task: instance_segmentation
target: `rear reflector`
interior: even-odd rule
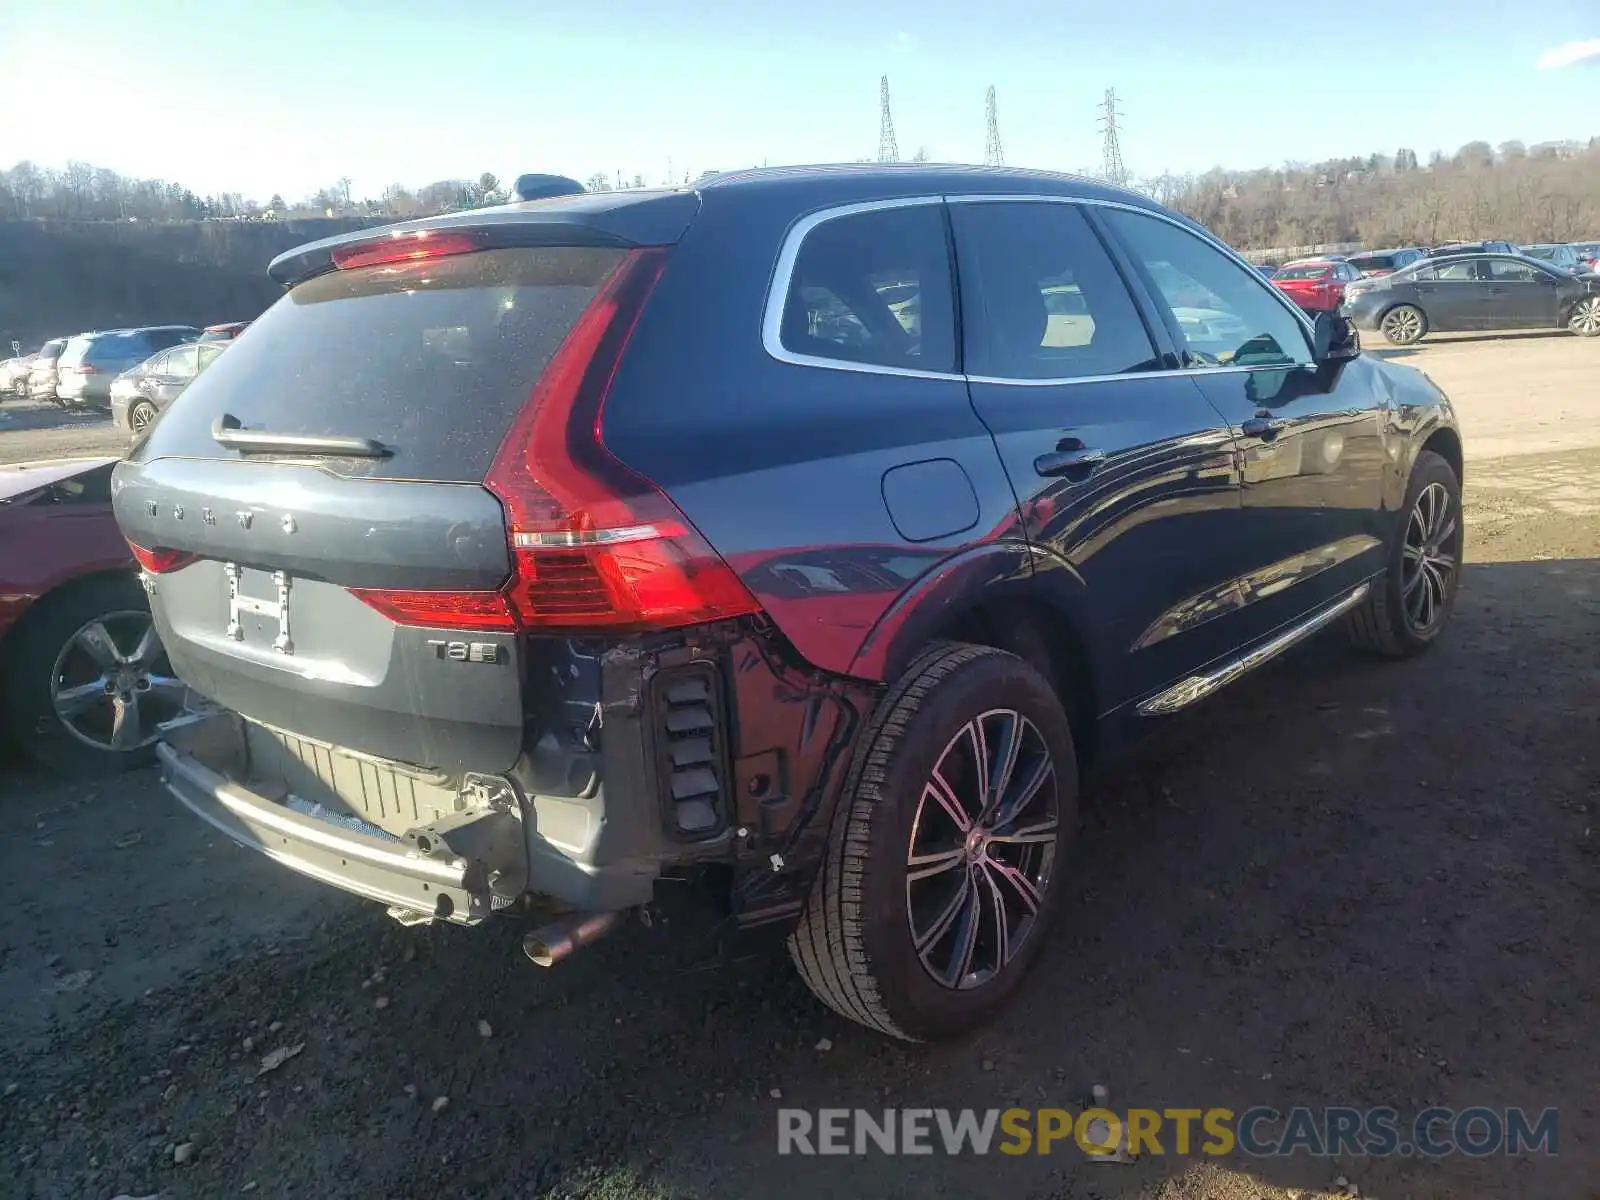
[[[759,604],[739,579],[659,489],[613,457],[600,441],[604,397],[645,302],[665,266],[665,248],[630,250],[575,324],[548,365],[508,433],[484,481],[505,507],[512,563],[511,579],[497,592],[446,592],[351,589],[358,598],[401,624],[466,629],[620,632],[679,627],[758,612]]]
[[[415,262],[477,251],[482,244],[478,236],[470,232],[443,230],[419,230],[392,234],[379,240],[343,245],[332,250],[333,264],[340,269],[353,269],[378,265]]]
[[[178,570],[196,560],[198,556],[189,552],[165,548],[148,549],[129,542],[130,549],[142,569],[153,574],[165,574]]]

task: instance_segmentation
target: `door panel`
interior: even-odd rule
[[[1152,216],[1110,209],[1102,218],[1138,268],[1164,265],[1196,280],[1213,295],[1217,315],[1199,323],[1171,304],[1158,282],[1155,291],[1165,319],[1181,341],[1186,360],[1199,366],[1191,378],[1224,419],[1240,451],[1242,500],[1238,540],[1246,566],[1237,579],[1237,601],[1253,637],[1341,594],[1381,567],[1385,520],[1381,510],[1387,457],[1384,434],[1392,417],[1388,391],[1374,365],[1362,359],[1342,366],[1312,366],[1308,326],[1283,304],[1271,286],[1194,233]]]
[[[1557,323],[1559,292],[1556,279],[1541,269],[1513,261],[1489,259],[1482,263],[1487,272],[1484,287],[1484,328],[1528,328],[1551,327]]]
[[[1465,331],[1483,328],[1483,286],[1478,279],[1477,260],[1462,260],[1442,265],[1436,269],[1432,279],[1417,281],[1415,288],[1431,331]]]
[[[950,204],[958,257],[966,363],[972,404],[991,432],[1017,497],[1028,541],[1040,551],[1070,564],[1085,586],[1085,615],[1107,709],[1148,694],[1231,648],[1238,634],[1233,622],[1215,620],[1231,610],[1207,599],[1224,595],[1242,566],[1236,536],[1240,512],[1234,440],[1187,374],[1172,370],[1166,330],[1148,325],[1091,223],[1071,204],[985,201]]]

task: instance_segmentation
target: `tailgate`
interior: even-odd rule
[[[485,624],[460,597],[493,597],[512,573],[503,505],[482,483],[498,450],[558,347],[624,255],[613,247],[544,245],[500,248],[327,271],[293,287],[177,398],[117,469],[114,500],[119,525],[143,555],[156,620],[176,672],[200,693],[254,721],[323,743],[434,770],[501,772],[515,763],[523,743],[525,655],[513,628]]]
[[[257,721],[382,757],[448,770],[505,770],[516,760],[523,738],[517,641],[507,634],[398,625],[357,598],[349,588],[493,589],[510,571],[500,506],[481,486],[339,479],[311,467],[160,459],[119,468],[115,504],[121,529],[136,544],[172,548],[199,556],[182,568],[146,577],[158,628],[176,673],[204,696]]]

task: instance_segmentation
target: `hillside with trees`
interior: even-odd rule
[[[1163,175],[1147,180],[1141,187],[1156,199],[1184,212],[1239,249],[1354,242],[1376,247],[1493,238],[1522,243],[1600,239],[1600,137],[1587,143],[1550,143],[1527,147],[1515,141],[1494,148],[1483,142],[1470,143],[1451,155],[1436,154],[1424,164],[1413,150],[1250,171],[1214,171],[1198,176]]]
[[[505,202],[508,191],[495,175],[441,180],[416,188],[393,183],[377,198],[357,198],[347,177],[291,202],[276,194],[263,201],[232,193],[201,196],[178,183],[128,177],[78,161],[56,171],[25,162],[0,172],[0,348],[14,337],[32,346],[46,336],[120,324],[177,321],[192,323],[253,317],[277,294],[263,272],[269,258],[294,245],[344,229]],[[1154,176],[1139,184],[1152,197],[1193,217],[1243,250],[1349,242],[1380,246],[1495,237],[1519,243],[1600,239],[1600,142],[1599,138],[1583,143],[1469,143],[1450,155],[1434,154],[1424,163],[1412,149],[1268,169]],[[648,186],[644,175],[619,172],[589,178],[590,190]]]

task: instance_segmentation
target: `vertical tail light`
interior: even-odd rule
[[[603,408],[613,377],[645,303],[666,264],[664,247],[630,250],[580,317],[546,368],[506,436],[484,481],[506,511],[512,576],[497,593],[353,590],[358,597],[399,623],[469,629],[613,632],[673,628],[755,613],[760,606],[739,578],[657,487],[613,457],[600,440]]]

